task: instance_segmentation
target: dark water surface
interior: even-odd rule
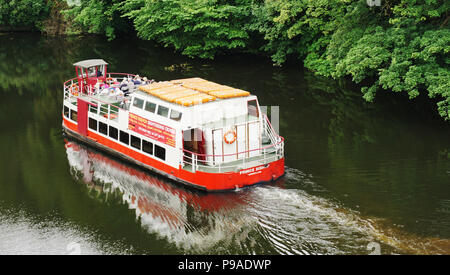
[[[416,254],[429,253],[450,254],[450,125],[435,115],[434,106],[421,98],[411,103],[400,95],[379,92],[375,104],[365,104],[358,89],[343,83],[316,77],[298,68],[275,68],[265,60],[247,56],[222,57],[214,61],[191,60],[155,46],[148,42],[126,39],[111,42],[91,37],[63,39],[46,38],[33,34],[2,34],[0,38],[0,227],[0,254],[74,254],[195,254],[338,254],[401,253]],[[276,183],[223,194],[209,194],[197,193],[73,141],[66,140],[61,132],[62,82],[75,76],[71,63],[90,58],[102,58],[110,63],[109,71],[134,73],[159,80],[196,76],[250,91],[258,96],[261,105],[280,106],[280,134],[285,137],[286,176]]]

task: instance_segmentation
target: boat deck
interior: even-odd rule
[[[182,168],[186,170],[192,172],[199,171],[211,173],[235,172],[252,167],[263,165],[274,161],[279,159],[281,155],[277,150],[272,147],[272,148],[265,150],[259,154],[255,156],[247,157],[232,161],[222,162],[218,163],[214,165],[209,165],[202,161],[198,160],[194,168],[190,162],[184,162],[184,166]],[[205,164],[200,164],[203,162]]]

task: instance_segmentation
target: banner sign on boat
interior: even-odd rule
[[[175,136],[176,134],[175,129],[158,123],[139,116],[135,114],[129,113],[129,129],[134,131],[145,136],[163,143],[171,146],[175,147]]]

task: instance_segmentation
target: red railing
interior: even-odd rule
[[[134,74],[124,73],[108,73],[107,76],[107,78],[118,78],[122,77],[121,79],[122,81],[125,77],[123,76],[130,77],[135,77],[135,75]],[[70,79],[66,81],[63,83],[64,89],[70,87],[67,87],[67,83],[71,81],[70,86],[76,82],[73,82],[78,80],[78,78],[76,77],[71,79]],[[79,86],[77,82],[76,84],[79,89]]]

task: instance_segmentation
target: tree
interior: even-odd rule
[[[245,24],[249,19],[250,13],[248,1],[242,0],[225,1],[215,0],[127,0],[124,5],[125,16],[133,20],[134,25],[139,37],[145,39],[157,41],[165,46],[170,46],[191,57],[212,58],[217,54],[227,50],[240,49],[244,49],[247,45],[249,39],[249,35],[245,29]]]

